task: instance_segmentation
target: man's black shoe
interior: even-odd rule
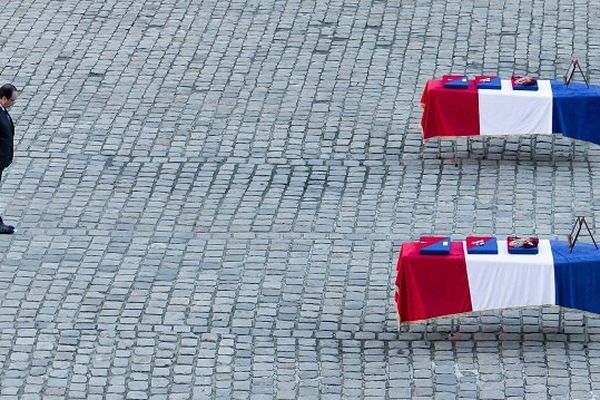
[[[0,224],[0,234],[13,234],[14,232],[14,227],[2,224]]]
[[[14,226],[10,225],[5,225],[2,219],[2,217],[0,217],[0,226],[3,225],[4,225],[9,228],[13,230],[14,233]]]

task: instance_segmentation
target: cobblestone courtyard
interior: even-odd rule
[[[400,243],[427,233],[450,233],[458,239],[472,233],[534,233],[545,239],[564,238],[576,215],[585,215],[597,233],[600,227],[600,147],[559,137],[473,138],[469,154],[466,139],[421,141],[419,100],[425,80],[449,72],[519,74],[534,73],[544,78],[561,77],[575,53],[595,84],[600,81],[600,2],[582,1],[248,0],[131,0],[15,0],[2,4],[0,39],[0,81],[13,82],[22,92],[12,111],[17,127],[15,163],[5,172],[0,187],[0,213],[18,232],[0,238],[0,399],[326,399],[465,398],[600,399],[600,317],[565,309],[563,328],[559,328],[557,307],[531,308],[470,314],[457,318],[458,332],[450,337],[450,318],[398,328],[393,303],[393,278]]]

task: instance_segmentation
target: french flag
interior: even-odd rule
[[[476,311],[529,306],[556,305],[593,312],[600,313],[600,252],[593,244],[578,243],[571,252],[566,242],[539,240],[538,254],[508,254],[506,241],[497,240],[498,254],[468,254],[466,242],[454,241],[450,243],[450,254],[441,256],[422,254],[419,249],[427,244],[409,242],[402,245],[397,267],[395,298],[399,322],[407,322]]]
[[[444,80],[428,80],[421,99],[424,110],[421,122],[424,139],[441,136],[505,135],[546,134],[560,133],[565,136],[600,144],[600,86],[591,85],[590,87],[573,81],[568,87],[560,80],[537,80],[537,90],[514,90],[512,80],[501,80],[500,89],[478,89],[476,80],[469,80],[465,89],[444,87]]]

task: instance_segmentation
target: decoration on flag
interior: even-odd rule
[[[450,248],[451,238],[448,236],[421,236],[419,242],[420,244],[425,245],[419,249],[419,254],[440,255],[446,255],[450,253]]]
[[[499,76],[479,75],[474,78],[476,85],[477,89],[488,89],[501,90],[501,80]]]
[[[491,236],[467,236],[465,242],[466,240],[467,254],[498,254],[498,250],[497,239]]]
[[[523,76],[513,75],[511,79],[513,90],[527,90],[536,91],[539,89],[538,86],[537,79],[529,75]]]
[[[446,88],[463,89],[467,89],[469,85],[467,75],[461,75],[447,74],[442,77],[443,86]]]
[[[538,254],[538,250],[539,238],[535,236],[522,237],[518,236],[508,236],[507,241],[508,253],[513,254]]]

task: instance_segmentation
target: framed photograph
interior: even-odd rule
[[[567,237],[567,241],[570,249],[572,251],[573,246],[574,247],[578,237],[581,231],[582,225],[581,221],[581,217],[577,217],[576,221],[573,226],[571,230],[571,231]]]
[[[598,246],[591,231],[587,222],[583,216],[578,216],[574,224],[570,233],[567,237],[567,241],[569,246],[570,252],[571,253],[575,245],[583,227],[585,226],[593,242],[596,249],[598,249]]]
[[[579,63],[577,59],[573,59],[570,64],[568,68],[566,73],[563,78],[565,85],[569,85],[572,79],[576,69]]]
[[[585,75],[577,58],[573,58],[569,66],[565,75],[563,76],[564,84],[568,87],[574,75],[577,69],[580,73],[587,87],[589,88],[589,85],[587,77]]]

